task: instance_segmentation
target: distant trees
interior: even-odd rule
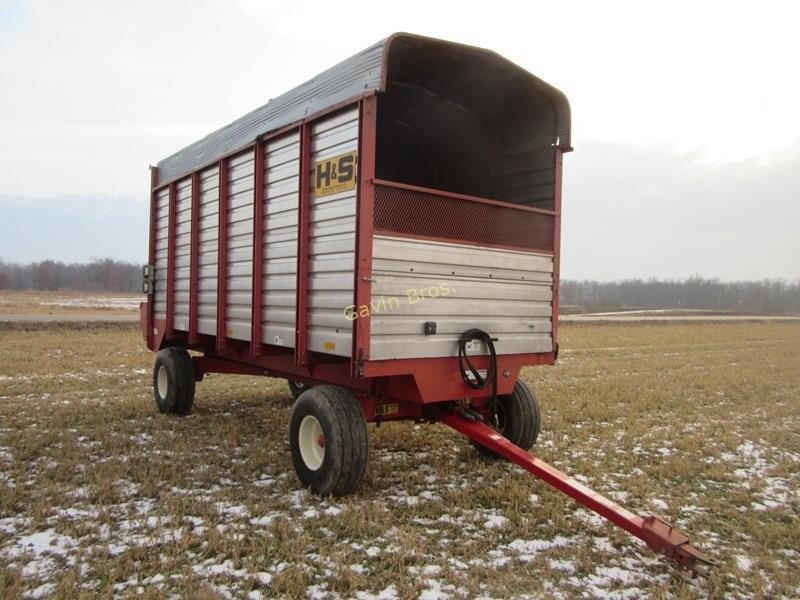
[[[685,280],[636,279],[608,282],[563,280],[561,284],[560,293],[560,304],[595,309],[690,309],[740,313],[773,314],[800,313],[800,281],[770,280],[726,282],[696,276]]]
[[[66,263],[50,260],[27,264],[7,263],[0,260],[0,289],[12,289],[55,290],[63,288],[92,291],[135,292],[141,290],[141,265],[107,258],[93,260],[89,263]]]
[[[634,279],[609,282],[562,280],[560,292],[561,305],[600,310],[633,309],[690,309],[757,314],[773,314],[800,313],[800,281],[770,280],[727,282],[696,276],[685,280]],[[5,263],[0,258],[0,289],[13,289],[56,290],[62,288],[92,291],[137,292],[141,290],[141,265],[107,258],[101,258],[88,263],[66,263],[50,260],[27,264]]]

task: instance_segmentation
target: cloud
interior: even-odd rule
[[[767,153],[755,159],[709,166],[702,151],[679,152],[668,146],[635,145],[596,140],[576,141],[576,152],[565,157],[562,232],[562,275],[567,278],[618,279],[628,277],[686,277],[694,274],[731,279],[775,277],[800,278],[800,236],[796,233],[800,218],[800,140],[780,152]]]
[[[766,0],[757,6],[676,1],[658,6],[643,2],[611,3],[496,2],[489,5],[411,0],[400,7],[361,0],[339,5],[318,1],[262,0],[115,3],[0,0],[0,217],[0,255],[21,257],[96,256],[104,246],[115,256],[133,260],[146,254],[146,207],[150,181],[147,167],[398,29],[489,47],[564,90],[572,104],[576,152],[565,159],[563,272],[566,277],[684,276],[696,273],[730,278],[796,275],[798,208],[798,149],[775,151],[800,135],[800,78],[792,77],[800,46],[796,31],[798,6]],[[90,227],[106,211],[108,201],[116,208]],[[133,214],[119,208],[130,201]]]

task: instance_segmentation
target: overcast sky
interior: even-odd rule
[[[108,256],[139,262],[146,261],[148,166],[397,30],[424,34],[492,49],[566,92],[572,104],[574,152],[565,158],[562,276],[569,278],[687,277],[696,274],[729,280],[774,277],[800,279],[800,44],[798,3],[749,2],[440,2],[407,0],[401,3],[231,0],[51,2],[0,0],[0,257],[8,262],[53,258],[73,262]]]

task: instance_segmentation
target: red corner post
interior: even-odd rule
[[[354,303],[356,307],[369,304],[371,299],[372,249],[374,203],[375,158],[376,150],[377,97],[373,95],[363,99],[360,104],[360,130],[357,168],[358,184],[356,218],[357,226],[354,293]],[[363,375],[363,363],[369,359],[370,337],[370,318],[366,317],[353,320],[352,375],[359,377]]]
[[[154,265],[156,252],[155,243],[157,214],[156,213],[156,196],[159,177],[158,167],[154,166],[150,166],[150,173],[151,177],[150,188],[150,219],[148,261],[148,265]],[[153,296],[149,295],[147,300],[145,320],[145,325],[146,331],[143,332],[147,343],[147,347],[151,350],[155,350],[154,343],[155,343],[153,330],[154,328],[154,305]]]
[[[563,149],[556,146],[554,160],[555,179],[554,192],[554,213],[553,255],[552,316],[552,334],[553,352],[557,352],[558,346],[559,309],[560,305],[560,258],[561,224],[562,180]]]
[[[640,517],[513,444],[484,423],[459,413],[440,412],[434,416],[439,420],[477,443],[523,468],[559,491],[566,494],[584,506],[644,541],[652,548],[683,566],[692,567],[697,563],[708,564],[716,564],[713,560],[688,542],[690,538],[656,516]]]

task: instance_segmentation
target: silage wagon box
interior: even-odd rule
[[[301,484],[323,495],[353,491],[363,476],[368,455],[366,423],[400,419],[439,420],[467,434],[484,454],[505,456],[546,478],[528,452],[539,432],[539,409],[532,392],[518,376],[522,366],[553,364],[558,353],[558,301],[562,154],[570,150],[570,109],[563,93],[489,50],[406,34],[393,35],[158,163],[151,171],[150,246],[140,323],[149,348],[158,352],[153,378],[155,398],[160,411],[182,414],[191,410],[196,382],[209,372],[265,375],[286,378],[296,399],[288,432],[293,459]],[[578,483],[564,476],[565,483],[547,481],[562,489]]]

